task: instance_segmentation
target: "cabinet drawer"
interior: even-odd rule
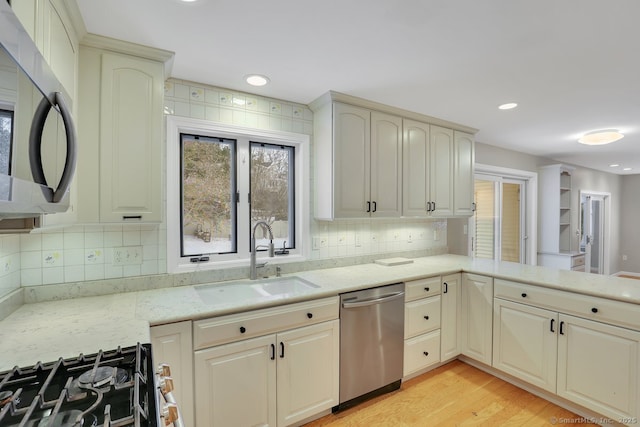
[[[495,279],[494,290],[496,297],[523,303],[585,318],[638,330],[640,330],[640,305],[579,294],[499,279]]]
[[[436,330],[427,334],[421,335],[405,341],[404,348],[404,358],[403,375],[406,376],[419,370],[440,362],[440,331]]]
[[[571,262],[572,267],[584,266],[585,262],[585,256],[583,255],[579,255],[577,256],[573,256]]]
[[[440,294],[441,292],[441,279],[440,275],[435,277],[432,277],[405,282],[405,301],[412,301],[418,299]]]
[[[436,329],[440,328],[441,310],[441,298],[440,295],[411,302],[405,303],[405,338],[409,338]]]
[[[339,318],[339,296],[324,299],[264,309],[197,321],[193,325],[193,341],[195,350],[201,349],[229,342],[267,334],[297,327],[314,324]]]

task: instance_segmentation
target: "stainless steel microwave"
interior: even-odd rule
[[[77,149],[75,128],[69,108],[69,98],[45,60],[12,10],[8,2],[0,0],[0,228],[4,228],[1,222],[16,218],[36,218],[43,214],[65,212],[69,206],[69,190],[75,170]]]

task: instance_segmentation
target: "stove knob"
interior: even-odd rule
[[[164,420],[165,426],[169,426],[179,419],[179,413],[177,405],[169,403],[164,405],[163,406],[161,415]]]
[[[171,392],[174,390],[173,379],[170,377],[159,377],[159,382],[158,386],[160,390],[163,395],[167,393]]]
[[[170,365],[166,364],[163,363],[158,366],[157,371],[158,375],[165,377],[170,377],[171,375]]]

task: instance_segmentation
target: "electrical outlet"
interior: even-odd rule
[[[326,237],[314,237],[313,240],[313,248],[314,250],[318,250],[327,246],[328,242]]]
[[[625,254],[622,255],[622,260],[625,261],[629,260],[628,259],[628,256]]]
[[[408,232],[407,243],[412,243],[413,239],[412,240],[412,235],[413,234],[409,233]]]
[[[355,246],[357,247],[361,247],[362,245],[361,238],[360,234],[355,234]]]
[[[119,247],[113,248],[113,260],[112,264],[115,266],[134,265],[141,265],[143,260],[142,251],[142,246],[128,246],[126,247]]]

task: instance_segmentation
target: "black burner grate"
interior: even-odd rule
[[[139,344],[131,347],[99,352],[91,355],[81,355],[73,359],[62,359],[49,363],[38,363],[34,366],[19,368],[0,373],[0,427],[11,426],[66,427],[111,426],[158,427],[158,404],[150,344]]]

